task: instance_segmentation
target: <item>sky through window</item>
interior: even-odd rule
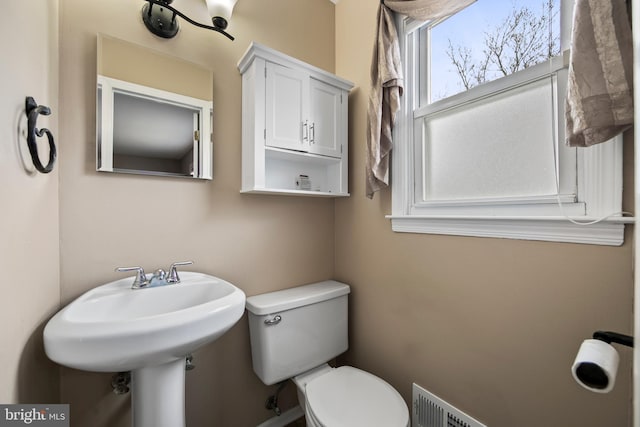
[[[430,50],[431,68],[430,72],[431,82],[430,103],[466,90],[483,82],[488,82],[512,73],[512,69],[522,69],[549,59],[548,51],[554,56],[559,54],[560,19],[559,6],[560,0],[479,0],[469,7],[435,26],[431,29]],[[534,49],[542,50],[539,59],[528,58],[524,61],[526,55],[535,56]]]

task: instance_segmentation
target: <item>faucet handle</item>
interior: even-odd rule
[[[194,263],[191,261],[184,261],[182,262],[176,262],[172,264],[171,264],[168,275],[167,280],[168,283],[178,283],[181,281],[180,280],[177,269],[178,266],[190,265]]]
[[[133,284],[132,285],[132,289],[137,289],[146,287],[149,283],[146,277],[145,270],[141,267],[117,267],[114,271],[120,272],[137,271],[136,276]]]

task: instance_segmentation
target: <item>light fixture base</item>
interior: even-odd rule
[[[223,30],[227,29],[228,24],[227,20],[224,18],[220,16],[216,16],[212,18],[213,27],[216,28]]]
[[[144,3],[142,10],[142,18],[145,25],[149,31],[158,36],[164,38],[171,38],[175,37],[179,30],[179,24],[176,18],[176,14],[172,11],[160,5],[149,3]],[[168,0],[167,4],[171,2]]]

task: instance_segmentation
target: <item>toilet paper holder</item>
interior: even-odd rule
[[[634,340],[633,336],[625,335],[614,332],[606,331],[596,331],[593,335],[593,339],[601,340],[609,344],[615,343],[630,347],[634,347]]]
[[[611,343],[619,344],[630,347],[634,347],[634,337],[609,331],[596,331],[593,335],[593,339],[585,340],[581,345],[575,360],[572,366],[572,374],[575,380],[585,388],[591,391],[601,393],[607,393],[613,389],[619,361],[619,355]]]

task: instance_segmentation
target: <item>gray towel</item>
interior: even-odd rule
[[[367,157],[366,172],[366,196],[372,198],[375,192],[388,185],[389,154],[392,148],[392,131],[395,117],[400,105],[400,98],[403,90],[402,71],[397,34],[393,20],[393,16],[387,7],[381,4],[378,13],[378,29],[371,69],[372,89],[370,95],[368,109]]]
[[[374,45],[373,59],[371,66],[371,91],[369,99],[368,114],[366,181],[366,196],[372,199],[375,192],[387,186],[389,182],[389,157],[392,147],[392,133],[395,117],[400,107],[400,99],[403,89],[403,80],[398,37],[394,21],[392,10],[421,21],[434,20],[451,15],[471,4],[477,0],[386,0],[380,6],[378,13],[378,28]]]
[[[632,66],[632,33],[624,0],[577,0],[575,7],[566,106],[566,145],[577,147],[585,147],[606,141],[633,125]]]

